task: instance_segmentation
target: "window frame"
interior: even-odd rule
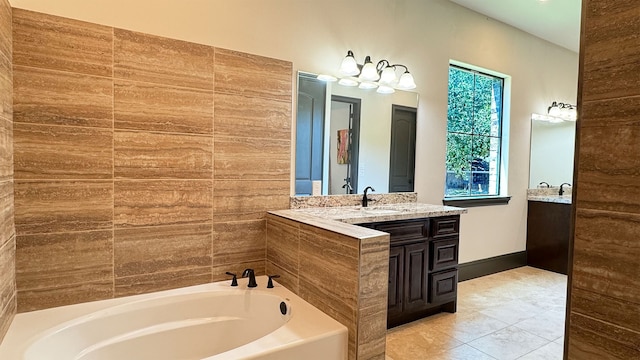
[[[475,83],[475,77],[479,75],[502,81],[500,99],[500,105],[499,136],[489,136],[489,137],[498,139],[499,146],[498,151],[498,159],[496,168],[497,186],[497,194],[493,195],[479,195],[447,196],[447,185],[446,181],[447,175],[447,168],[445,164],[445,180],[443,204],[445,205],[462,206],[466,207],[508,204],[511,197],[506,195],[506,187],[503,181],[507,181],[507,176],[506,165],[502,163],[507,161],[507,157],[505,151],[508,152],[508,145],[506,144],[505,131],[510,126],[504,126],[508,123],[507,108],[508,110],[507,102],[509,98],[507,91],[510,89],[510,76],[489,71],[472,65],[451,61],[447,70],[448,74],[452,67],[460,70],[469,72],[473,74]],[[449,131],[449,113],[447,108],[447,128],[446,132],[447,138],[452,132]],[[469,136],[486,136],[484,135],[474,135],[472,130]],[[449,94],[447,90],[447,99],[449,99]],[[448,85],[450,83],[448,75]],[[473,123],[471,127],[473,129]]]

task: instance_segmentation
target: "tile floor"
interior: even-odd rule
[[[387,332],[386,360],[420,360],[424,359],[445,360],[551,360],[562,360],[567,276],[530,267],[522,267],[515,269],[458,283],[458,308],[456,314],[442,313],[391,329]]]

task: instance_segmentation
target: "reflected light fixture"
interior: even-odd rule
[[[372,82],[361,82],[358,87],[361,89],[374,89],[378,87],[378,86],[376,83]]]
[[[339,79],[338,84],[346,86],[357,86],[362,89],[372,89],[377,88],[377,92],[385,94],[393,93],[396,90],[409,90],[417,88],[414,78],[405,65],[399,64],[392,64],[387,60],[381,60],[374,64],[370,56],[366,56],[363,64],[358,64],[352,51],[350,49],[342,62],[339,71],[341,76],[336,78],[330,75],[319,75],[318,79],[326,81],[336,81],[331,78]],[[404,70],[399,77],[397,73],[398,69]]]
[[[338,81],[338,84],[345,86],[351,87],[358,86],[358,81],[353,79],[354,78],[343,78]]]
[[[338,80],[335,76],[324,74],[319,74],[317,77],[317,79],[328,82],[334,82]]]
[[[380,85],[377,90],[376,92],[378,93],[385,94],[390,94],[395,92],[395,91],[392,87],[383,85]]]

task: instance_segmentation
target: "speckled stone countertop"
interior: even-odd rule
[[[556,194],[557,195],[528,195],[527,199],[530,201],[548,202],[552,203],[571,204],[572,202],[572,196],[570,195],[564,195],[560,196]]]
[[[364,208],[360,206],[320,207],[275,211],[271,213],[293,219],[300,217],[305,220],[311,217],[337,221],[350,224],[369,223],[376,222],[401,220],[418,218],[433,217],[456,215],[467,213],[467,209],[448,206],[411,202],[407,203],[390,204],[377,206],[372,206]]]
[[[549,202],[553,203],[572,204],[572,187],[567,187],[563,188],[564,192],[562,196],[559,195],[559,187],[553,187],[549,188],[527,189],[527,199],[530,201]]]

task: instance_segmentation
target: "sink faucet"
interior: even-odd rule
[[[560,185],[559,192],[559,196],[561,196],[565,193],[564,192],[563,186],[565,185],[570,186],[572,185],[568,183],[564,183]]]
[[[364,194],[362,200],[362,206],[367,208],[369,200],[370,201],[374,201],[375,200],[368,199],[367,194],[368,190],[370,190],[375,193],[375,189],[373,187],[369,186],[367,186],[364,190]]]
[[[550,185],[546,182],[542,181],[544,182],[540,182],[539,184],[540,188],[543,184],[546,185],[546,188],[550,188]]]
[[[253,269],[248,268],[247,270],[246,268],[242,274],[242,278],[249,277],[248,287],[250,288],[257,287],[257,285],[255,277],[255,273]]]

